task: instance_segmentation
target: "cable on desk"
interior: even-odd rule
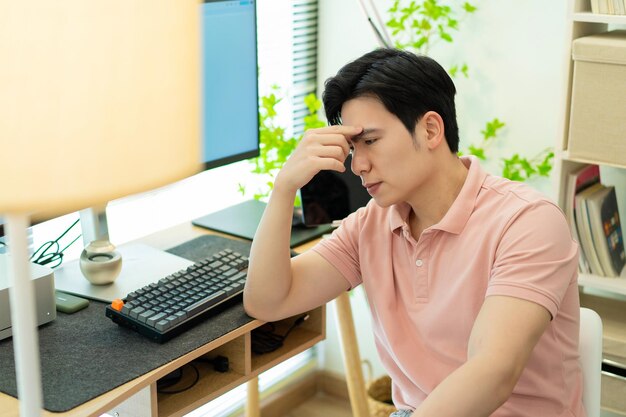
[[[58,262],[50,267],[54,268],[58,267],[62,262],[65,250],[68,248],[81,237],[81,233],[67,245],[62,250],[58,241],[65,236],[81,219],[78,219],[70,226],[58,237],[55,240],[46,242],[43,244],[31,255],[30,260],[34,263],[41,265],[46,265],[52,262]]]
[[[267,323],[251,332],[252,336],[251,345],[252,351],[257,354],[269,353],[281,347],[285,340],[292,330],[301,324],[309,318],[309,314],[304,314],[296,319],[284,334],[280,334],[276,333],[276,328],[275,323]]]
[[[228,372],[229,368],[229,362],[228,358],[224,356],[218,355],[217,357],[213,358],[200,357],[193,360],[193,362],[208,363],[213,365],[213,369],[218,372],[225,373],[223,372]]]
[[[167,375],[163,378],[157,381],[157,392],[165,394],[174,394],[183,392],[195,386],[198,381],[200,377],[199,370],[191,363],[187,363],[177,370]],[[186,365],[192,368],[194,372],[194,379],[191,383],[184,387],[176,389],[168,390],[168,388],[177,384],[182,380],[183,375],[183,371]]]

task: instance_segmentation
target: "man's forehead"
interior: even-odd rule
[[[380,128],[372,127],[364,127],[364,128],[361,133],[358,134],[350,138],[351,141],[355,142],[361,139],[361,138],[380,133],[381,129]]]
[[[373,126],[366,126],[373,123],[380,124],[385,122],[394,117],[377,98],[374,98],[366,96],[363,96],[347,100],[342,106],[340,115],[343,125],[359,125],[365,127],[365,128]]]

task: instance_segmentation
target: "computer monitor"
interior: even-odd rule
[[[202,4],[203,92],[203,161],[207,169],[259,155],[259,139],[256,31],[255,2],[251,0],[205,0]],[[199,218],[192,221],[193,225],[252,240],[265,207],[264,203],[252,200]],[[329,230],[329,226],[317,228],[296,228],[292,230],[291,246],[295,246],[320,235]]]
[[[213,168],[259,155],[258,80],[256,10],[254,0],[204,0],[201,5],[202,87],[202,160],[206,169]]]

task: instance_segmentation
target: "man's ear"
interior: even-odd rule
[[[427,135],[426,138],[426,144],[429,149],[433,150],[440,146],[442,142],[445,142],[445,132],[443,120],[441,116],[437,112],[431,111],[427,111],[422,118]]]

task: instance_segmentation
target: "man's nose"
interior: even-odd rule
[[[365,172],[369,171],[369,162],[367,159],[365,154],[362,151],[358,152],[354,148],[351,155],[352,158],[351,163],[351,169],[354,174],[358,176]]]

